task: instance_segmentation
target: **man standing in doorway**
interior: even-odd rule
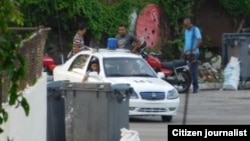
[[[202,42],[202,38],[200,30],[197,26],[194,26],[189,18],[185,18],[183,22],[185,30],[185,40],[184,49],[184,53],[190,64],[190,68],[192,77],[193,91],[193,93],[198,93],[199,88],[198,79],[198,65],[199,65],[198,61],[200,53],[199,51],[199,47],[200,47]]]
[[[136,53],[136,49],[139,48],[139,41],[136,37],[131,34],[127,33],[127,29],[126,29],[125,25],[119,25],[118,32],[118,36],[117,34],[116,38],[118,42],[118,48],[122,48],[127,49],[134,53]]]

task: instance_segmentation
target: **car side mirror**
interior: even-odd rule
[[[158,72],[157,75],[159,78],[163,79],[165,76],[163,72]]]

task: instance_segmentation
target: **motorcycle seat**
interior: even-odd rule
[[[162,62],[163,67],[166,69],[173,69],[175,67],[179,67],[187,65],[187,62],[185,60],[181,59],[180,60],[176,60],[168,62]]]

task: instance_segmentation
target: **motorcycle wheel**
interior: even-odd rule
[[[179,93],[183,93],[188,91],[191,85],[192,79],[191,80],[191,75],[189,71],[185,71],[182,70],[178,71],[177,72],[177,76],[175,76],[179,78],[178,79],[176,78],[174,82],[173,80],[171,84],[176,88]]]

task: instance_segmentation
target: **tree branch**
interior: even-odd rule
[[[242,20],[240,24],[239,25],[238,30],[237,28],[237,33],[240,33],[242,29],[245,22],[246,16],[247,15],[245,15]]]

